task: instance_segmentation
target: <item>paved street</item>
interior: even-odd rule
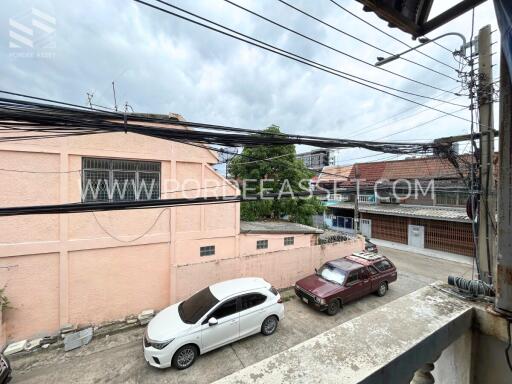
[[[381,247],[382,253],[388,256],[397,266],[399,273],[398,281],[391,286],[387,295],[382,298],[372,295],[346,306],[337,316],[331,317],[307,307],[293,297],[285,303],[286,309],[286,316],[273,336],[265,337],[258,335],[254,336],[200,357],[192,367],[184,371],[178,371],[174,369],[159,370],[146,366],[142,353],[141,339],[143,332],[142,328],[100,339],[94,340],[86,347],[66,353],[62,351],[45,351],[25,357],[12,359],[14,383],[54,383],[58,382],[91,383],[209,383],[265,358],[275,354],[331,328],[437,280],[445,281],[448,274],[462,275],[471,279],[471,266]]]

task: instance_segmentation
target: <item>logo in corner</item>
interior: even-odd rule
[[[9,47],[11,50],[10,57],[43,58],[51,58],[55,56],[56,42],[56,18],[49,14],[36,8],[31,8],[31,12],[26,12],[16,17],[9,18]]]

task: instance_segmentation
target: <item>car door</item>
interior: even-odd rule
[[[360,278],[360,270],[362,269],[358,269],[350,272],[350,273],[345,284],[346,289],[345,292],[345,301],[351,301],[356,299],[364,295],[364,282]]]
[[[373,291],[377,290],[380,283],[383,279],[379,271],[372,265],[368,266],[368,268],[370,274],[370,279],[372,291]]]
[[[201,330],[202,352],[209,351],[239,339],[239,313],[237,305],[237,298],[231,298],[218,305],[211,313],[207,315],[201,326]],[[209,320],[213,317],[217,320],[217,324],[213,325],[209,325]]]
[[[372,284],[370,274],[367,268],[368,267],[363,267],[363,268],[359,270],[359,279],[361,282],[361,293],[360,297],[365,296],[371,293],[372,291]]]
[[[251,293],[241,296],[240,301],[240,338],[242,338],[259,332],[262,324],[267,315],[266,310],[267,312],[268,305],[267,301],[268,297],[261,293]]]

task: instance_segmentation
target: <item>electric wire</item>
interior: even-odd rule
[[[351,15],[356,18],[375,29],[396,41],[409,48],[413,48],[412,46],[406,43],[376,26],[360,17],[338,3],[334,0],[329,0],[335,5]],[[418,53],[424,56],[453,70],[457,71],[457,68],[456,68],[437,59],[419,50],[417,50]]]
[[[361,135],[380,130],[384,128],[390,127],[401,121],[408,119],[421,114],[430,110],[426,109],[422,109],[422,110],[395,120],[387,124],[383,124],[377,123],[368,125],[362,128],[356,134],[348,136],[347,139],[353,138],[357,136],[361,136]],[[468,108],[464,108],[453,112],[453,114],[466,109]],[[389,117],[388,119],[382,120],[381,123],[386,121],[390,119]],[[398,116],[403,114],[403,112],[396,115],[394,116]],[[437,106],[443,104],[441,103],[434,105]],[[447,115],[442,115],[443,118]],[[369,128],[371,129],[364,129]]]
[[[392,56],[394,55],[393,53],[367,42],[366,41],[346,32],[320,19],[297,7],[283,0],[277,0],[287,6],[295,10],[312,19],[317,21],[326,26],[340,33],[350,37],[366,45]],[[404,57],[400,57],[400,59],[435,73],[444,77],[458,82],[459,80],[453,77],[424,65]]]
[[[43,101],[54,104],[62,105],[66,107],[73,107],[77,109],[81,109],[87,112],[101,112],[105,116],[109,116],[123,119],[126,117],[134,121],[169,124],[169,118],[164,118],[146,117],[142,114],[134,114],[115,112],[92,110],[88,107],[58,100],[39,97],[29,95],[0,89],[0,93],[2,93],[13,96]],[[257,130],[216,125],[212,124],[188,122],[180,121],[176,120],[171,124],[188,127],[195,127],[226,130],[235,132],[258,133],[263,134],[265,133]],[[17,99],[4,99],[0,98],[0,101],[10,102],[14,102],[30,104]],[[435,110],[442,113],[447,113],[420,103],[416,103],[420,107],[424,107]],[[47,104],[38,104],[48,108],[55,108],[55,112],[59,111],[58,107]],[[454,117],[470,122],[471,120],[454,115]],[[302,137],[311,138],[319,138],[315,136],[306,136],[302,135]],[[10,126],[14,125],[11,121]],[[8,109],[6,106],[4,109]]]
[[[329,45],[289,27],[286,26],[262,15],[254,11],[236,3],[230,0],[224,0],[225,2],[272,24],[290,32],[307,40],[313,42],[330,50],[335,52],[371,67],[372,68],[380,70],[393,75],[427,87],[449,93],[453,93],[448,90],[445,90],[436,86],[423,82],[401,74],[382,67],[375,66],[371,63],[346,52]]]
[[[231,37],[273,52],[302,63],[325,71],[334,75],[339,75],[344,78],[349,76],[357,80],[395,91],[410,95],[432,100],[441,101],[431,97],[403,90],[357,76],[323,64],[292,52],[283,49],[230,28],[177,6],[162,0],[153,0],[157,2],[189,15],[236,34],[242,36],[244,39],[238,37],[206,25],[184,17],[140,0],[134,0],[134,1],[183,19],[189,21]],[[461,104],[453,103],[448,103],[457,106],[462,106]],[[249,39],[250,41],[244,40]]]
[[[433,122],[443,118],[447,116],[446,115],[442,115],[437,117],[421,123],[412,127],[409,127],[390,134],[385,135],[374,140],[381,140],[390,137],[419,128],[429,124]],[[458,113],[467,110],[467,108],[464,108],[453,111],[451,112],[453,113]]]
[[[132,243],[142,238],[148,234],[156,225],[158,221],[164,212],[169,211],[169,208],[163,208],[160,212],[156,217],[151,225],[141,234],[129,240],[122,239],[118,236],[115,235],[104,226],[100,221],[94,211],[91,212],[95,220],[95,221],[102,231],[110,237],[114,239],[119,242],[126,243]]]
[[[141,0],[132,0],[138,3],[142,4],[157,10],[201,26],[238,40],[260,48],[301,63],[333,75],[361,85],[412,103],[418,105],[424,106],[442,113],[449,114],[448,112],[427,106],[426,105],[377,87],[369,85],[374,82],[365,79],[357,80],[356,76],[350,74],[344,75],[342,71],[337,70],[315,62],[290,52],[265,43],[260,44],[228,33],[210,26],[191,19],[168,10],[154,5]],[[434,99],[423,95],[418,95],[408,91],[398,90],[400,92],[410,94],[429,99]],[[177,7],[161,0],[155,0],[161,3],[166,4],[172,7]],[[386,88],[393,88],[380,84],[376,85]],[[466,119],[453,115],[455,117],[466,121]],[[199,18],[206,19],[199,16],[195,16]],[[453,103],[455,105],[460,106],[462,105]],[[255,41],[257,39],[249,38]],[[213,21],[208,22],[215,24]],[[225,29],[229,28],[221,26]],[[239,32],[234,32],[242,35]],[[437,99],[435,101],[441,101]]]
[[[49,129],[53,132],[63,131],[63,135],[69,135],[71,131],[80,134],[89,133],[130,132],[175,141],[184,140],[197,143],[229,146],[302,144],[325,148],[358,147],[382,152],[397,153],[409,153],[432,149],[439,145],[434,143],[389,143],[315,137],[311,136],[283,134],[275,134],[254,130],[240,130],[245,133],[238,133],[239,129],[231,127],[187,122],[182,122],[167,120],[161,127],[149,126],[138,123],[138,117],[134,116],[133,121],[125,122],[119,118],[114,120],[111,114],[97,111],[83,111],[75,109],[50,106],[38,103],[0,98],[0,120],[5,127],[10,127],[13,123],[15,131],[22,124],[30,130],[40,129],[44,132]],[[192,126],[198,130],[189,130],[173,127],[175,125]],[[152,119],[144,118],[143,122],[153,122]],[[12,140],[16,137],[4,137],[0,138]],[[230,132],[235,129],[237,133],[227,133],[222,131]],[[120,113],[119,117],[128,117]],[[154,120],[161,123],[163,119]],[[12,106],[16,107],[14,111]]]

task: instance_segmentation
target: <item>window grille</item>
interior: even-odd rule
[[[215,246],[213,245],[209,245],[211,246],[206,246],[200,247],[200,256],[208,256],[215,255]]]
[[[94,202],[103,201],[107,202],[120,201],[151,200],[160,199],[161,183],[161,164],[157,162],[127,160],[96,158],[91,158],[83,157],[82,162],[82,202]]]
[[[257,249],[264,249],[268,248],[268,240],[258,240],[257,243]]]
[[[294,245],[294,237],[285,237],[284,240],[284,245],[287,246]]]

